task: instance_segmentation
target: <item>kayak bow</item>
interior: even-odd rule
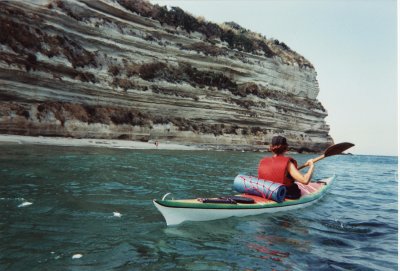
[[[336,177],[332,177],[305,185],[297,183],[301,191],[302,195],[300,199],[294,200],[287,199],[280,203],[260,197],[246,194],[241,194],[237,196],[254,199],[255,202],[251,204],[239,202],[235,204],[228,203],[208,202],[204,202],[200,199],[165,200],[165,195],[162,200],[153,200],[154,204],[164,217],[168,226],[177,225],[185,221],[206,221],[226,218],[234,216],[240,217],[265,213],[272,213],[280,211],[287,211],[308,206],[319,200],[326,192]]]

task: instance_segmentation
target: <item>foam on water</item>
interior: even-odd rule
[[[83,255],[81,254],[74,254],[72,257],[72,259],[79,259],[83,257]]]
[[[32,205],[33,203],[25,201],[26,202],[22,202],[22,203],[17,206],[19,207],[24,207]]]

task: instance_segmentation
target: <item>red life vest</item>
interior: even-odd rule
[[[282,183],[286,186],[290,186],[294,181],[288,172],[288,163],[291,162],[297,167],[297,162],[293,158],[284,156],[277,156],[275,157],[266,157],[261,160],[258,169],[258,178],[261,179],[267,180],[278,183]]]

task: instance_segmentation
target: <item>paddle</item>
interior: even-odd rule
[[[346,142],[341,143],[335,144],[327,148],[324,153],[320,156],[313,159],[313,161],[314,163],[327,157],[340,154],[344,151],[354,146],[354,144]],[[308,165],[304,164],[302,166],[298,167],[298,170],[305,168]]]

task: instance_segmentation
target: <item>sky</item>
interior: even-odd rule
[[[349,152],[356,154],[389,155],[398,155],[398,117],[397,68],[398,61],[397,16],[398,9],[395,0],[149,0],[154,4],[179,7],[195,16],[202,16],[208,21],[219,23],[233,21],[245,28],[285,43],[292,49],[310,61],[315,67],[320,88],[318,99],[329,113],[325,120],[330,127],[330,133],[335,143],[350,142],[356,144]]]

